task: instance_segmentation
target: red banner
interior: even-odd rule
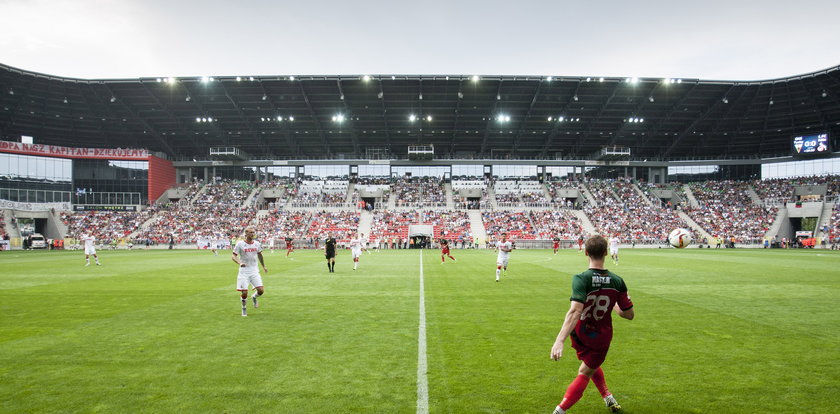
[[[115,149],[97,148],[77,148],[35,144],[25,144],[16,142],[0,141],[0,152],[50,157],[91,159],[128,160],[147,160],[150,154],[148,150],[144,149],[125,149],[119,148]]]

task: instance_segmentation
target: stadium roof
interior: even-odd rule
[[[364,158],[387,149],[394,157],[405,157],[409,145],[433,144],[437,158],[499,158],[588,159],[605,147],[630,147],[632,159],[652,159],[770,157],[790,154],[791,136],[828,131],[836,143],[840,124],[840,66],[788,78],[750,82],[685,79],[460,75],[248,76],[76,80],[0,66],[0,137],[17,142],[21,135],[35,136],[35,143],[83,147],[138,147],[169,154],[174,159],[207,159],[210,147],[233,146],[258,159]]]

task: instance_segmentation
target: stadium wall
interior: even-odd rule
[[[153,156],[148,156],[148,199],[151,203],[155,200],[169,188],[176,184],[176,171],[171,161]]]

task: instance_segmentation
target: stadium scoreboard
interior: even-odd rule
[[[827,155],[831,153],[830,141],[828,133],[819,133],[819,134],[796,136],[792,138],[792,150],[794,156],[807,157]]]

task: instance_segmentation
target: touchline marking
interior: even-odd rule
[[[420,255],[420,270],[419,321],[418,344],[417,386],[417,414],[428,414],[428,389],[427,366],[426,343],[426,319],[425,314],[424,291],[423,253],[421,248]]]

